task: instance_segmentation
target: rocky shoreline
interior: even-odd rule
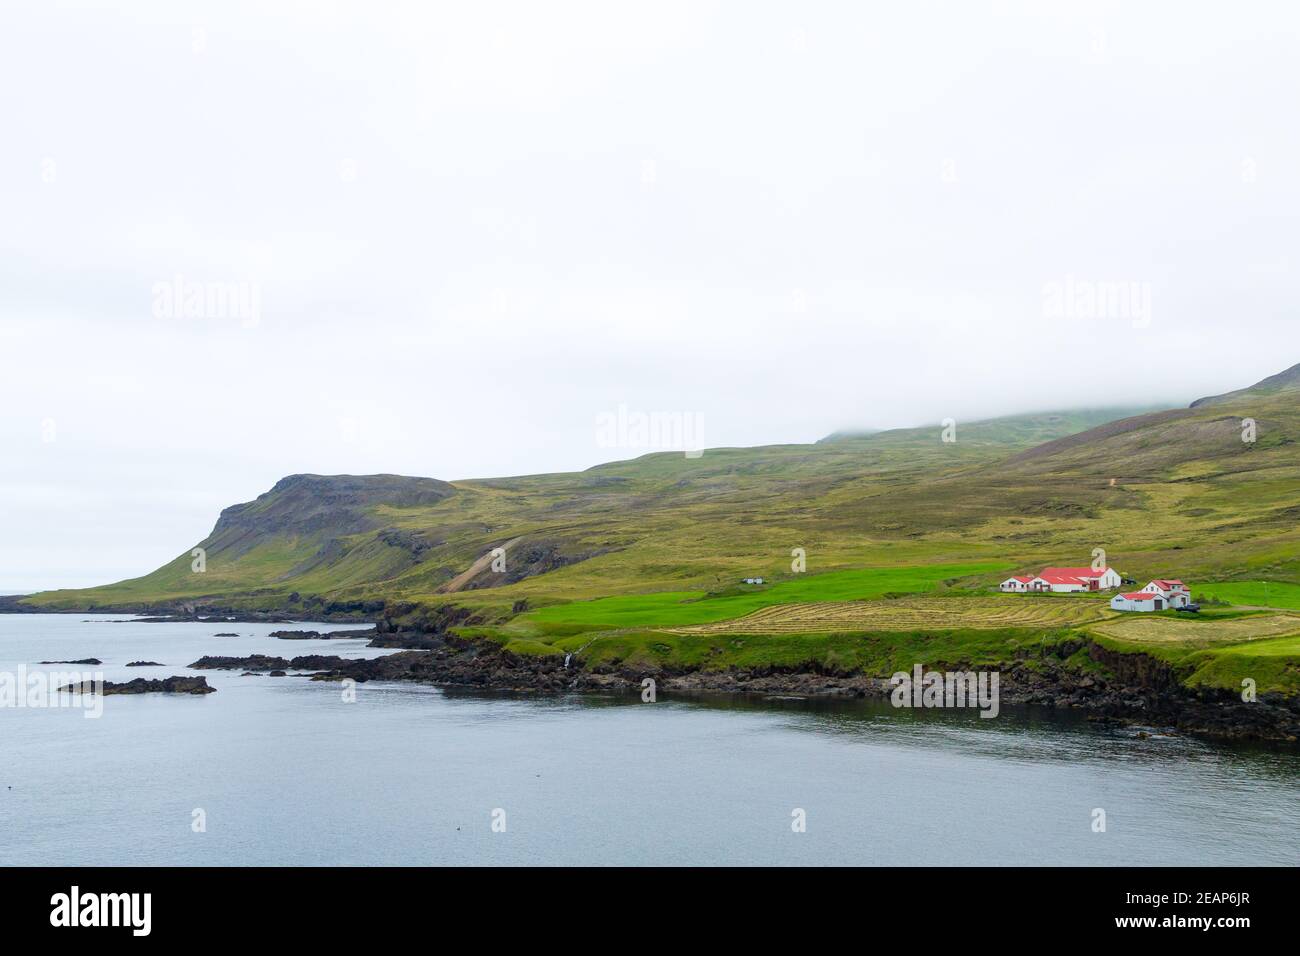
[[[810,698],[887,699],[893,689],[889,678],[803,669],[706,670],[603,665],[587,668],[557,655],[537,657],[512,654],[493,643],[420,633],[406,636],[387,634],[371,646],[417,645],[384,657],[350,660],[332,655],[220,657],[206,656],[190,665],[194,669],[239,670],[248,674],[297,674],[321,681],[408,681],[453,687],[540,693],[608,692],[641,693],[644,679],[654,679],[657,694],[744,694]],[[1228,692],[1192,692],[1181,686],[1165,664],[1144,655],[1115,655],[1099,645],[1079,643],[1115,676],[1106,678],[1067,667],[1060,660],[1036,658],[1013,661],[1000,670],[999,698],[1002,706],[1038,705],[1080,713],[1095,721],[1168,727],[1189,733],[1223,739],[1275,741],[1290,744],[1300,739],[1300,701],[1267,694],[1247,704]],[[966,669],[954,662],[949,669]]]

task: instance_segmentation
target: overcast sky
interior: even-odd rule
[[[253,498],[286,474],[395,472],[451,479],[578,469],[645,451],[600,439],[601,415],[679,412],[710,446],[812,441],[838,428],[969,420],[1021,410],[1187,400],[1251,383],[1300,360],[1297,290],[1300,136],[1294,3],[630,3],[169,3],[6,4],[0,16],[0,401],[0,593],[96,584],[145,573],[201,540],[223,506]]]

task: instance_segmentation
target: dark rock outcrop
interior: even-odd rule
[[[102,688],[97,688],[95,682],[87,681],[77,684],[70,684],[60,688],[60,692],[87,693],[99,690],[105,695],[125,695],[151,693],[169,693],[199,695],[213,693],[216,689],[208,685],[205,677],[172,676],[164,679],[147,680],[141,677],[124,683],[103,682]]]
[[[0,599],[0,613],[42,613],[45,609],[22,603],[24,599],[31,595],[2,595]]]
[[[456,489],[448,483],[430,478],[416,478],[393,475],[329,476],[298,474],[283,478],[269,491],[253,501],[229,507],[222,512],[210,536],[204,543],[210,555],[223,552],[232,557],[245,553],[271,534],[288,533],[302,537],[322,536],[333,539],[374,529],[381,525],[374,515],[375,506],[414,507],[431,506],[455,493]]]
[[[281,640],[321,640],[342,639],[375,638],[377,631],[373,628],[364,628],[325,632],[310,630],[295,631],[291,630],[284,630],[271,632],[270,636]]]

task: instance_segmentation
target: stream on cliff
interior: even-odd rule
[[[0,864],[274,864],[1284,864],[1300,864],[1300,754],[1293,749],[1217,744],[1186,737],[1149,736],[1052,713],[1008,708],[989,721],[969,713],[897,711],[886,703],[714,698],[696,700],[483,694],[404,684],[360,684],[351,703],[338,684],[226,671],[203,671],[217,692],[203,696],[151,694],[102,698],[102,717],[74,708],[0,707]],[[185,666],[203,655],[381,655],[358,639],[284,641],[268,636],[285,624],[145,623],[110,615],[0,615],[0,673],[18,675],[79,669],[36,662],[98,658],[107,681],[199,674]],[[1105,832],[1094,831],[1098,808],[1105,811]],[[303,624],[324,633],[349,626]]]

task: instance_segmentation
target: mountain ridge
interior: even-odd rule
[[[1300,362],[1289,368],[1266,378],[1249,387],[1218,395],[1201,398],[1192,402],[1189,407],[1194,409],[1208,405],[1219,404],[1235,400],[1246,395],[1287,390],[1300,389]]]

